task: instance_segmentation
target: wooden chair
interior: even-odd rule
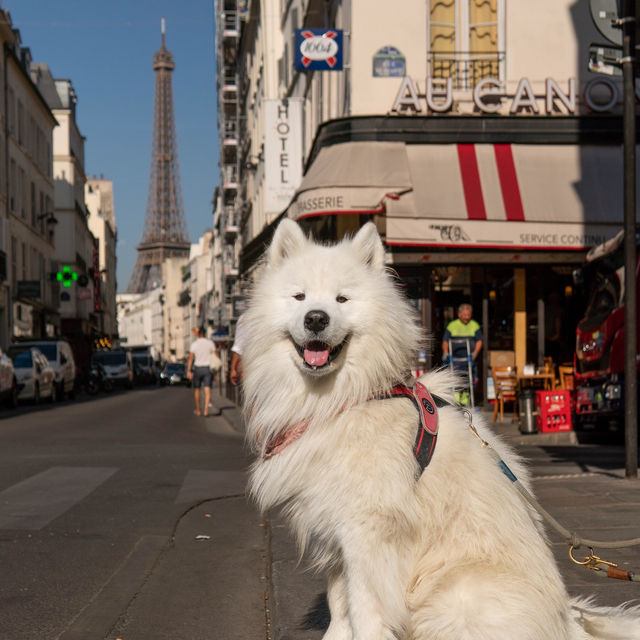
[[[518,416],[517,403],[518,382],[515,367],[494,367],[492,370],[496,398],[494,404],[493,422],[496,422],[497,415],[500,414],[500,421],[504,421],[504,404],[508,402],[513,402],[514,421]]]
[[[543,366],[538,368],[538,373],[547,374],[553,377],[548,380],[545,380],[544,388],[547,390],[558,388],[559,381],[556,377],[555,366],[551,357],[544,357],[544,362]]]
[[[558,369],[559,375],[559,388],[569,390],[571,391],[574,390],[574,371],[572,365],[559,365]]]

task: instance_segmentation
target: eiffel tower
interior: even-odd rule
[[[141,293],[162,284],[162,265],[165,259],[171,257],[188,257],[190,248],[181,192],[174,113],[171,74],[175,67],[173,56],[165,46],[165,23],[162,17],[161,28],[161,47],[154,55],[152,68],[155,74],[155,93],[151,164],[148,197],[142,240],[137,246],[138,256],[127,289],[128,293]]]

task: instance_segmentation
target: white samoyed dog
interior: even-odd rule
[[[407,382],[414,355],[424,339],[412,309],[385,268],[384,249],[373,222],[367,224],[352,238],[330,247],[310,242],[296,223],[285,219],[277,228],[254,289],[245,322],[248,340],[243,358],[247,440],[258,456],[250,471],[250,492],[263,511],[282,506],[300,543],[327,574],[331,621],[324,640],[535,640],[640,639],[640,609],[592,607],[589,601],[569,599],[546,539],[539,515],[526,504],[489,452],[469,429],[464,413],[452,403],[453,380],[444,372],[431,372],[419,379],[431,394],[450,403],[438,408],[439,433],[431,462],[422,471],[413,450],[419,428],[419,410],[409,398],[385,397],[398,382]],[[530,489],[527,471],[515,454],[474,415],[475,427],[507,463],[523,485]]]

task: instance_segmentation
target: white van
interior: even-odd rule
[[[48,360],[55,373],[56,393],[57,398],[62,400],[66,395],[72,399],[75,395],[76,363],[70,345],[65,339],[43,339],[41,340],[33,340],[15,343],[9,348],[32,347],[37,347]]]
[[[115,386],[125,387],[130,390],[133,387],[134,373],[132,357],[130,352],[119,349],[113,350],[97,351],[92,354],[92,362],[101,364],[105,372],[106,379]]]

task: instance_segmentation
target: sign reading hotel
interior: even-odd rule
[[[559,113],[560,108],[566,113],[575,115],[577,108],[576,80],[572,77],[562,84],[549,77],[544,81],[544,95],[536,95],[528,78],[521,78],[513,94],[508,96],[504,91],[502,83],[496,78],[487,77],[478,82],[469,92],[474,107],[481,113],[490,114],[504,113],[506,107],[509,115],[515,115],[521,112],[536,115],[550,115]],[[452,78],[426,78],[424,91],[420,91],[418,83],[406,75],[401,82],[392,106],[392,112],[412,112],[416,114],[458,112],[456,98],[460,95],[459,91],[454,92]],[[587,83],[584,88],[583,101],[592,112],[605,113],[614,109],[621,99],[621,92],[619,84],[607,77],[597,77]],[[640,99],[640,92],[636,89],[636,94]]]
[[[304,28],[295,30],[294,45],[294,65],[296,70],[338,71],[343,69],[343,31],[338,29],[318,29]]]
[[[302,99],[296,98],[281,100],[265,100],[264,107],[265,129],[264,151],[265,159],[265,213],[278,213],[285,209],[299,184],[302,177]]]

